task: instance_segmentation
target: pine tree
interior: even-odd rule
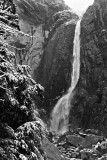
[[[0,5],[0,25],[2,23],[9,26],[17,29],[20,30],[18,23],[18,15],[16,13],[16,6],[13,2],[13,0],[1,0]]]

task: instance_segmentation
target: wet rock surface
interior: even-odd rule
[[[106,21],[107,9],[107,1],[103,0],[96,0],[93,5],[89,7],[85,13],[81,22],[81,37],[80,35],[81,41],[81,61],[80,78],[77,86],[76,91],[74,98],[71,103],[72,106],[74,106],[70,113],[70,123],[72,127],[82,127],[86,129],[90,128],[94,128],[100,130],[100,132],[103,132],[106,136],[106,127],[105,127],[107,123],[106,104],[107,100],[106,96],[107,92],[107,74],[106,76],[107,70],[106,71],[107,65],[107,59],[106,52],[107,54],[106,41],[106,29],[107,25]]]
[[[56,18],[53,29],[50,33],[49,36],[50,38],[48,39],[45,47],[43,56],[39,66],[39,68],[37,76],[37,82],[38,82],[45,87],[44,98],[44,102],[39,106],[42,106],[46,108],[47,114],[49,114],[59,98],[66,92],[70,85],[71,76],[72,68],[73,54],[72,56],[73,50],[73,44],[76,21],[78,18],[79,17],[74,14],[73,16],[73,13],[66,11],[63,13],[61,12],[55,16]],[[71,21],[70,19],[71,17]]]

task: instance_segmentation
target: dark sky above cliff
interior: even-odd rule
[[[64,0],[67,5],[77,12],[81,12],[85,10],[87,10],[85,9],[95,1],[93,0]]]

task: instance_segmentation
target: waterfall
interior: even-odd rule
[[[52,112],[51,116],[52,120],[51,118],[51,124],[50,129],[51,131],[55,131],[58,134],[62,134],[66,132],[67,130],[68,132],[69,115],[70,110],[72,106],[71,107],[71,103],[73,96],[73,92],[78,82],[80,74],[80,26],[81,20],[79,20],[76,25],[74,40],[73,53],[73,58],[74,60],[72,66],[71,83],[71,85],[69,89],[68,90],[67,94],[66,94],[61,98],[59,100],[55,106]]]

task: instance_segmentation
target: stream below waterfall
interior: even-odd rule
[[[53,131],[58,134],[62,134],[68,131],[69,127],[68,128],[69,120],[69,114],[70,110],[72,107],[71,103],[73,96],[74,92],[73,92],[78,82],[80,74],[80,26],[81,20],[79,20],[76,25],[75,32],[74,40],[73,53],[73,60],[74,58],[72,66],[71,81],[71,85],[69,89],[68,90],[67,94],[66,94],[58,100],[58,101],[53,110],[51,114],[51,123],[50,130]]]

